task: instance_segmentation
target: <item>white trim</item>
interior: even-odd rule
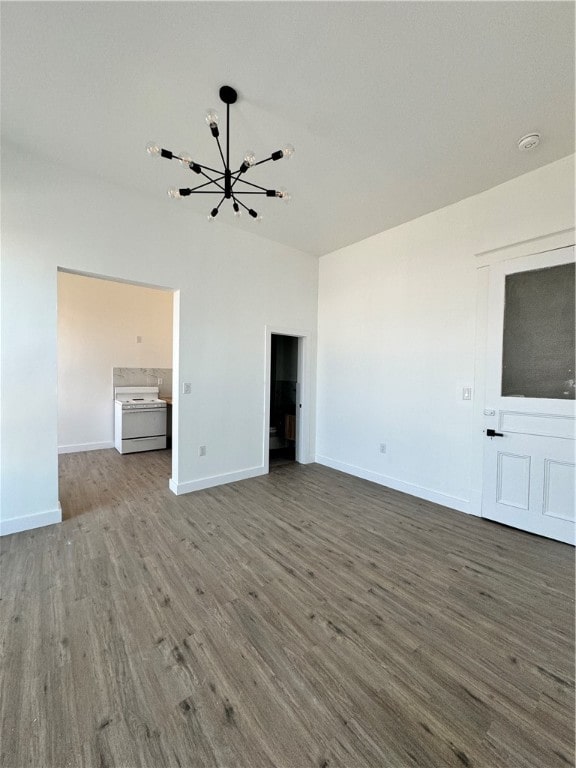
[[[178,479],[179,455],[179,428],[181,379],[180,376],[180,337],[181,315],[181,294],[180,289],[174,289],[173,294],[173,314],[172,363],[173,373],[172,396],[171,444],[172,454],[171,472],[172,478],[176,483]]]
[[[36,528],[59,523],[62,521],[62,510],[59,502],[57,509],[45,511],[28,515],[6,519],[0,521],[0,536],[8,535]]]
[[[316,462],[320,464],[360,478],[365,479],[390,488],[461,512],[475,516],[479,516],[474,504],[469,500],[441,493],[428,488],[406,482],[352,465],[348,464],[323,456],[316,456]]]
[[[173,479],[169,479],[169,489],[176,495],[180,495],[242,480],[249,479],[266,474],[268,470],[263,466],[259,466],[243,470],[199,479],[180,483],[176,483]]]
[[[67,445],[58,446],[58,454],[63,454],[98,450],[114,448],[114,442],[110,442],[95,443],[86,443]]]
[[[486,266],[514,258],[547,252],[575,244],[575,227],[568,228],[529,239],[515,242],[475,254],[478,261],[476,266]]]

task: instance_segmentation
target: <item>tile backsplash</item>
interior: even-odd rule
[[[172,397],[172,369],[158,368],[135,368],[113,367],[113,387],[122,386],[159,386],[159,396]]]

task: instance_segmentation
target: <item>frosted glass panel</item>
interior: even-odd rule
[[[502,396],[515,397],[566,399],[575,399],[575,265],[572,263],[553,267],[512,274],[506,277],[502,369]]]

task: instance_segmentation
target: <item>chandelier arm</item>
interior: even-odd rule
[[[245,194],[254,195],[267,195],[267,191],[268,190],[258,191],[244,191],[245,190],[238,192],[238,191],[234,194],[239,195],[247,195]]]
[[[207,186],[211,183],[216,183],[225,177],[223,175],[216,179],[210,179],[210,181],[209,181],[190,189],[192,190],[189,191],[193,192]],[[208,192],[208,189],[204,191]]]
[[[242,172],[239,170],[234,173],[238,175],[236,175],[232,174],[233,178],[231,184],[231,190],[232,190],[239,179],[241,175]]]
[[[223,174],[221,169],[216,169],[197,163],[196,165],[202,169],[218,174],[222,174],[222,178],[224,178]]]
[[[199,163],[192,163],[195,165],[200,168],[219,174],[223,172],[219,169],[214,169],[210,167],[203,165]],[[175,159],[181,161],[182,163],[182,158],[174,154],[173,154],[171,159]]]
[[[241,200],[236,198],[237,197],[233,197],[234,201],[236,202],[248,211],[250,210]]]
[[[217,182],[225,176],[221,175],[218,180],[213,179],[207,175],[207,174],[202,171],[201,172],[201,176],[202,174],[205,178],[209,179],[209,182],[213,183],[217,186],[218,186],[221,191],[225,192],[225,188]]]
[[[246,181],[243,179],[239,179],[241,183],[243,183],[261,190],[267,191],[267,188],[265,188],[259,185]]]
[[[264,159],[253,164],[251,167],[255,167],[262,164],[267,162],[274,159],[273,158],[272,156],[269,157]]]
[[[219,209],[225,199],[225,194],[220,201],[217,206],[217,209]]]
[[[225,169],[227,169],[227,167],[226,163],[220,142],[219,137],[215,137],[223,164]]]

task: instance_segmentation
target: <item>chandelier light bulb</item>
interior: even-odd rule
[[[234,215],[237,220],[241,217],[242,213],[239,206],[237,202],[234,202],[233,205]]]
[[[294,155],[295,149],[291,144],[288,144],[284,146],[282,150],[283,156],[289,159]]]
[[[181,164],[185,167],[188,168],[192,162],[192,158],[189,152],[188,152],[184,150],[179,153],[179,155]]]
[[[291,198],[291,194],[284,188],[279,188],[276,193],[276,196],[285,202],[286,204],[290,202]]]
[[[146,150],[148,154],[153,157],[159,157],[161,150],[160,146],[154,142],[149,142],[146,146]]]
[[[217,112],[213,109],[209,109],[206,114],[206,119],[205,117],[206,123],[210,126],[217,125],[219,121],[219,117]]]
[[[254,153],[254,152],[250,151],[250,150],[245,153],[244,157],[244,161],[248,166],[252,166],[254,165],[256,161],[256,157]]]
[[[178,188],[174,187],[172,187],[168,189],[167,193],[169,198],[173,199],[177,199],[181,198],[180,192]]]

